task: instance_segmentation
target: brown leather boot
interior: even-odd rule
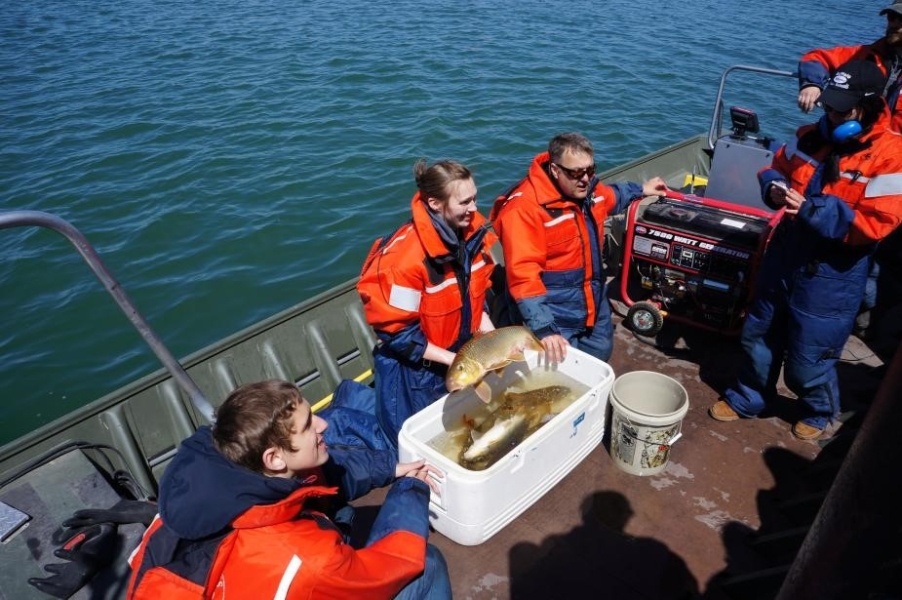
[[[731,408],[729,404],[723,399],[719,400],[708,409],[709,416],[718,421],[725,422],[729,422],[737,420],[741,418],[739,414]]]
[[[823,428],[818,428],[800,421],[794,424],[791,430],[792,434],[798,439],[806,441],[816,440],[824,433],[825,429]]]

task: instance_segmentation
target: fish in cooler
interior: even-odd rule
[[[525,415],[529,424],[529,434],[534,431],[556,414],[555,407],[558,402],[572,395],[570,387],[554,385],[523,392],[505,392],[503,402],[495,413],[501,416],[519,414]]]
[[[519,444],[527,435],[529,424],[525,414],[513,414],[505,417],[489,419],[486,423],[492,424],[482,432],[477,429],[471,429],[469,437],[460,454],[459,465],[471,470],[483,470],[489,467]]]
[[[487,420],[478,425],[465,418],[465,422],[470,429],[469,436],[461,451],[458,462],[462,466],[471,470],[484,470],[496,462],[553,417],[556,403],[572,395],[572,391],[568,386],[554,385],[523,392],[506,392],[502,403]]]

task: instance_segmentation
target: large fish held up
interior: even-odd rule
[[[503,368],[512,362],[525,360],[524,350],[529,349],[542,351],[543,347],[541,343],[530,330],[522,326],[511,326],[501,328],[482,334],[478,334],[465,343],[457,353],[446,375],[446,387],[451,392],[458,391],[472,385],[478,397],[485,403],[491,402],[491,388],[482,380],[488,372]]]

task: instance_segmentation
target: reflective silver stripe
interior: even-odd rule
[[[424,291],[428,294],[436,293],[450,286],[454,286],[458,285],[456,278],[450,278],[443,281],[442,283],[435,286],[427,286]]]
[[[575,214],[569,213],[564,215],[563,215],[554,219],[543,224],[545,228],[549,228],[554,226],[566,220],[570,220],[575,218]]]
[[[797,145],[798,139],[796,138],[785,145],[785,154],[787,159],[791,159],[797,155],[806,162],[816,167],[820,164],[820,163],[809,155],[799,150]]]
[[[389,305],[396,308],[410,312],[415,312],[419,309],[421,298],[421,292],[415,289],[393,284],[390,291],[389,301]]]
[[[487,266],[485,261],[481,259],[480,260],[473,264],[471,268],[471,273],[479,270]]]
[[[441,283],[435,286],[427,286],[424,291],[425,293],[430,294],[436,293],[450,286],[456,286],[458,283],[456,278],[450,278],[445,280]],[[478,271],[478,270],[487,266],[484,260],[480,260],[471,266],[471,273]]]
[[[382,250],[383,255],[385,253],[394,245],[407,237],[409,230],[404,233],[404,234],[399,236],[386,245]]]
[[[282,577],[273,600],[286,600],[291,584],[302,564],[302,560],[295,554],[290,561]]]
[[[857,172],[843,172],[840,177],[864,184],[870,183],[871,178],[866,177]]]
[[[891,173],[889,174],[877,175],[868,181],[865,191],[865,197],[869,198],[892,195],[902,195],[902,173]]]
[[[153,525],[160,517],[159,512],[154,518],[151,523],[147,528],[142,536],[141,544],[140,542],[130,554],[127,559],[127,561],[130,567],[135,568],[139,565],[134,565],[134,560],[138,552],[141,548],[149,534],[147,533],[152,529]]]

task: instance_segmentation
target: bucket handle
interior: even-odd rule
[[[627,432],[627,436],[638,442],[648,445],[666,446],[668,449],[682,437],[682,433],[681,429],[682,425],[682,419],[678,424],[678,429],[675,435],[665,443],[659,443],[643,440],[634,435],[630,432]],[[628,416],[619,411],[618,411],[623,419],[627,422],[630,427],[630,431],[636,431],[637,429],[630,420]]]

